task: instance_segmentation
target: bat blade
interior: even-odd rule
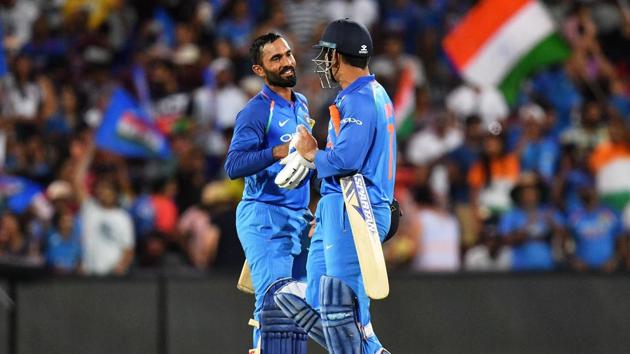
[[[382,299],[388,296],[389,290],[389,285],[387,272],[381,244],[376,223],[369,198],[367,189],[362,175],[357,174],[353,176],[341,178],[341,184],[346,208],[350,224],[357,253],[365,290],[368,296],[373,299]]]
[[[251,278],[250,270],[246,260],[242,268],[237,284],[237,289],[245,293],[254,294],[254,287]]]

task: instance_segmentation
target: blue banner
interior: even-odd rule
[[[0,200],[2,200],[2,204],[14,213],[21,214],[25,212],[35,197],[42,192],[41,186],[34,182],[22,177],[16,176],[0,176]]]
[[[132,74],[134,85],[140,101],[141,106],[151,119],[153,119],[152,113],[150,93],[148,86],[145,69],[141,65],[137,64],[133,65]]]
[[[171,151],[166,137],[162,134],[140,106],[125,90],[119,88],[114,91],[102,122],[96,133],[96,147],[125,156],[143,158],[159,158],[166,159],[171,156]]]
[[[155,9],[154,14],[154,20],[159,24],[160,28],[160,40],[170,48],[173,48],[175,44],[175,24],[172,18],[164,8],[160,6]]]

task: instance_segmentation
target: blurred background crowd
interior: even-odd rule
[[[337,91],[322,89],[310,61],[316,54],[312,48],[327,21],[348,16],[370,28],[377,51],[369,66],[393,99],[411,86],[410,121],[398,130],[399,146],[396,194],[404,213],[398,235],[384,246],[390,269],[426,272],[561,270],[613,272],[630,270],[630,13],[627,1],[544,1],[571,49],[570,59],[530,76],[510,106],[498,90],[463,83],[442,50],[442,39],[477,1],[401,0],[1,0],[0,11],[6,70],[0,89],[0,263],[45,268],[59,274],[118,275],[150,269],[211,269],[241,267],[243,256],[235,233],[234,214],[244,182],[228,180],[222,168],[237,112],[262,88],[262,82],[252,74],[247,54],[252,38],[270,31],[282,34],[292,45],[298,64],[298,90],[309,99],[311,116],[317,120],[314,130],[322,148],[325,144],[329,105]],[[96,147],[95,137],[117,87],[123,87],[149,112],[173,152],[162,159],[125,156]],[[314,187],[312,208],[318,196]]]

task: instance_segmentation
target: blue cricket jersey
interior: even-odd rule
[[[384,89],[375,79],[373,74],[359,78],[339,93],[335,100],[335,105],[331,107],[331,118],[329,123],[326,149],[317,153],[314,161],[318,177],[322,179],[321,194],[342,193],[337,177],[353,174],[357,172],[364,176],[372,204],[392,203],[396,168],[396,130],[392,103]]]
[[[528,233],[528,238],[522,243],[512,247],[512,269],[521,271],[524,270],[539,270],[552,269],[554,265],[551,243],[547,238],[553,231],[553,227],[551,220],[558,225],[564,225],[564,221],[561,215],[555,210],[545,207],[539,207],[536,212],[538,215],[532,222],[531,218],[525,210],[518,208],[514,208],[504,213],[499,222],[498,231],[501,236],[506,237],[516,231],[526,229]]]
[[[274,182],[275,177],[284,166],[274,159],[272,152],[273,147],[289,142],[296,130],[298,124],[304,125],[310,132],[311,126],[306,97],[296,92],[292,92],[292,102],[288,102],[265,85],[262,91],[250,100],[244,108],[238,114],[236,119],[233,137],[228,151],[225,169],[231,179],[245,177],[245,188],[243,192],[243,201],[257,201],[295,209],[303,209],[307,207],[309,199],[309,182],[307,177],[297,188],[291,190],[280,188]]]
[[[623,230],[619,217],[612,211],[605,207],[599,207],[593,210],[582,208],[575,211],[569,217],[570,222],[569,225],[576,242],[576,256],[590,267],[601,267],[615,256],[616,243],[619,235],[621,235]]]

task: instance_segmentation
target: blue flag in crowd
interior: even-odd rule
[[[165,9],[161,7],[157,7],[154,12],[154,19],[160,26],[161,33],[160,34],[160,40],[168,46],[168,47],[173,48],[175,44],[175,24],[173,20]]]
[[[171,151],[166,138],[157,128],[144,111],[125,90],[118,88],[113,93],[101,124],[96,133],[96,147],[129,157],[148,158],[155,157],[165,159],[171,157]]]
[[[147,82],[146,73],[142,66],[138,64],[133,66],[132,75],[135,88],[139,97],[140,103],[141,106],[148,115],[152,120],[152,113],[150,93]]]
[[[34,182],[22,177],[16,176],[0,176],[0,200],[2,200],[2,204],[14,213],[22,215],[30,205],[34,198],[42,192],[41,186]]]

